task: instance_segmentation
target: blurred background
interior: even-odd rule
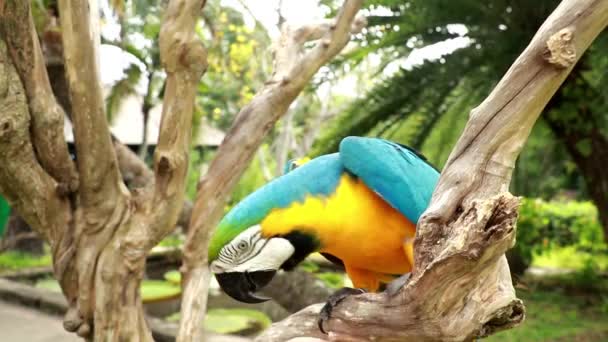
[[[362,11],[369,24],[329,66],[324,66],[267,138],[237,186],[226,209],[268,181],[282,174],[284,163],[289,159],[335,152],[341,139],[349,135],[381,137],[414,147],[441,169],[467,121],[469,111],[485,98],[559,2],[555,0],[495,0],[482,2],[473,0],[367,0]],[[488,341],[608,341],[608,121],[608,32],[601,33],[546,108],[535,127],[515,167],[510,191],[522,197],[516,245],[508,255],[515,287],[527,306],[527,317],[521,327],[491,336]],[[208,0],[197,30],[209,51],[209,69],[198,86],[187,190],[188,199],[194,200],[196,185],[237,113],[253,96],[272,72],[272,59],[269,48],[283,26],[313,22],[333,15],[342,2],[330,0],[220,0]],[[107,112],[114,137],[125,144],[149,164],[157,141],[165,77],[159,61],[158,38],[164,1],[140,0],[101,0],[101,72]],[[223,296],[215,284],[212,288],[209,312],[203,325],[212,332],[251,336],[293,311],[324,299],[332,290],[350,284],[343,272],[314,255],[293,273],[279,276],[268,291],[274,301],[250,307]],[[0,299],[11,299],[2,286],[23,286],[49,298],[62,298],[52,276],[49,250],[0,197]],[[167,341],[178,318],[180,290],[178,268],[185,227],[180,227],[154,250],[148,261],[147,278],[142,285],[142,296],[148,313],[168,329]],[[55,95],[69,113],[56,6],[53,0],[31,0]],[[0,302],[0,315],[15,317],[30,309],[43,312],[45,316],[32,316],[28,324],[48,319],[60,329],[60,319],[46,314],[59,314],[63,308],[21,298],[19,306]],[[74,142],[68,117],[65,132],[68,142]],[[39,341],[56,339],[43,334]],[[155,331],[157,339],[162,340],[161,332]]]

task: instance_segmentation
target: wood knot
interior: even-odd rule
[[[76,332],[81,325],[82,325],[84,321],[80,314],[76,306],[72,306],[70,307],[69,307],[64,317],[63,323],[64,329],[70,332]]]
[[[546,45],[546,49],[543,54],[543,58],[551,64],[552,64],[559,68],[567,68],[573,65],[576,60],[576,50],[573,44],[573,32],[571,28],[564,28],[551,36],[547,41]]]
[[[64,198],[68,196],[71,193],[69,184],[65,182],[60,182],[56,184],[56,192],[59,197]]]
[[[9,135],[13,129],[13,124],[9,119],[0,123],[0,137],[2,137],[9,136]]]
[[[157,168],[157,172],[162,175],[167,175],[171,170],[172,169],[171,164],[169,158],[165,156],[161,156],[159,160]]]

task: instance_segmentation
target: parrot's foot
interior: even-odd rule
[[[330,319],[333,308],[344,299],[352,295],[357,295],[365,293],[366,291],[362,289],[356,288],[352,288],[344,287],[334,293],[330,295],[326,303],[321,310],[319,316],[318,322],[318,326],[321,332],[327,334],[323,327],[323,324]]]
[[[385,291],[386,294],[390,297],[392,297],[398,293],[400,289],[404,287],[410,279],[411,273],[406,273],[387,284]]]

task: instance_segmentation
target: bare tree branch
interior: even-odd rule
[[[63,132],[64,111],[58,104],[53,94],[46,70],[46,66],[30,10],[30,1],[8,0],[1,5],[0,12],[0,25],[11,55],[13,63],[18,71],[27,95],[31,117],[32,138],[37,157],[44,169],[67,191],[74,192],[78,185],[78,177],[74,164],[69,155]]]
[[[320,29],[313,25],[293,30],[285,24],[278,44],[275,47],[274,73],[271,79],[238,114],[233,125],[219,148],[217,155],[199,186],[184,252],[183,281],[184,291],[182,305],[180,328],[177,340],[181,342],[196,340],[200,340],[201,332],[200,322],[206,309],[206,297],[210,275],[207,265],[207,249],[209,236],[222,215],[225,202],[230,192],[252,158],[263,139],[274,124],[287,110],[290,105],[321,66],[342,50],[349,40],[355,16],[361,6],[362,0],[346,0],[334,23]],[[304,51],[303,43],[315,36],[321,39],[310,51]],[[355,29],[360,29],[364,21],[356,19]]]
[[[564,0],[546,21],[530,43],[486,100],[471,112],[470,119],[443,171],[429,207],[418,224],[415,246],[415,266],[409,282],[403,287],[390,293],[370,294],[348,297],[333,310],[331,320],[325,326],[330,336],[320,336],[315,323],[319,307],[312,307],[274,325],[260,337],[259,341],[285,341],[298,336],[313,336],[343,341],[354,340],[398,341],[407,340],[425,341],[429,340],[462,341],[484,336],[516,325],[524,319],[524,305],[515,297],[504,253],[514,242],[518,200],[507,193],[515,161],[541,111],[564,80],[577,60],[608,23],[608,0]]]
[[[148,186],[154,182],[154,174],[148,167],[144,161],[138,157],[136,153],[130,150],[127,146],[116,140],[113,140],[114,146],[120,171],[123,176],[123,178],[128,185],[135,188],[142,188]]]
[[[72,117],[77,155],[78,170],[80,177],[80,187],[79,196],[83,208],[103,206],[104,210],[99,211],[101,215],[106,215],[115,208],[112,199],[116,198],[121,191],[122,180],[118,170],[117,163],[110,137],[108,124],[104,111],[104,104],[101,89],[98,64],[98,44],[99,38],[96,25],[98,8],[95,0],[58,0],[63,43],[64,59],[72,106]]]
[[[192,118],[196,93],[196,86],[207,67],[206,51],[197,37],[195,31],[195,26],[200,12],[205,4],[205,0],[172,0],[165,13],[159,41],[162,62],[167,74],[163,111],[158,144],[155,151],[155,188],[152,214],[154,218],[150,227],[151,239],[153,244],[157,242],[173,228],[182,208],[186,175],[188,167],[188,156],[190,147]]]
[[[57,196],[57,184],[53,178],[43,170],[36,158],[30,138],[30,117],[25,93],[18,74],[12,63],[4,42],[5,32],[0,40],[0,114],[0,166],[0,192],[8,201],[32,227],[52,245],[57,241],[60,231],[70,218],[68,201]]]

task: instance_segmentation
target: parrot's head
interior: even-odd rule
[[[216,276],[217,281],[226,294],[239,301],[249,303],[256,303],[268,300],[268,298],[262,297],[255,293],[270,282],[276,273],[282,266],[287,261],[294,255],[295,248],[288,239],[281,237],[263,238],[260,225],[254,225],[237,235],[221,247],[213,245],[221,240],[217,233],[212,241],[210,253],[210,269]],[[222,229],[221,224],[218,230]]]
[[[248,303],[262,302],[269,299],[255,293],[268,284],[279,270],[289,271],[294,268],[310,254],[320,249],[320,239],[303,226],[294,227],[291,222],[278,229],[279,224],[266,225],[262,230],[263,223],[277,208],[287,208],[297,202],[302,202],[309,192],[326,194],[340,176],[340,168],[331,165],[339,163],[338,159],[334,157],[317,157],[315,162],[304,159],[295,161],[286,174],[276,178],[248,196],[232,208],[223,218],[214,232],[209,245],[209,265],[219,284],[226,294],[237,300]],[[337,170],[332,173],[326,170]]]

